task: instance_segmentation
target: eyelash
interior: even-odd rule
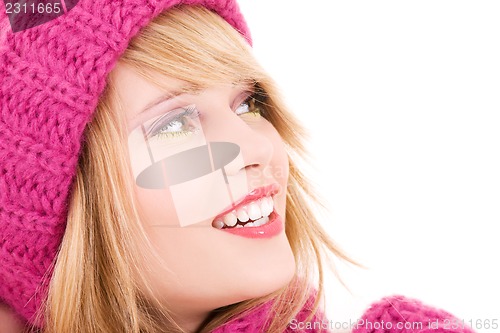
[[[261,103],[259,101],[257,98],[256,94],[254,94],[249,96],[246,100],[239,105],[237,109],[243,105],[246,104],[248,105],[248,111],[240,113],[238,113],[236,109],[235,113],[238,115],[251,114],[255,116],[255,117],[259,117],[262,116],[262,112],[260,107],[256,106]]]
[[[146,135],[148,139],[155,138],[161,139],[166,138],[171,138],[183,136],[186,136],[197,131],[197,127],[191,126],[187,129],[182,129],[183,128],[190,125],[188,120],[198,118],[200,114],[195,105],[190,105],[190,106],[172,111],[163,116],[158,119],[151,125],[149,130]],[[181,126],[182,130],[172,131],[168,129],[177,126]],[[170,114],[174,112],[174,115]]]
[[[154,138],[163,139],[173,138],[190,135],[198,131],[197,127],[190,125],[189,120],[199,118],[200,114],[195,105],[191,105],[185,108],[178,109],[178,113],[174,110],[176,114],[172,116],[171,113],[166,114],[158,119],[151,125],[149,130],[146,135],[148,139]],[[236,108],[235,113],[239,116],[252,115],[256,118],[260,118],[262,114],[261,108],[256,105],[260,104],[256,94],[252,94]],[[238,109],[244,105],[247,105],[245,112],[238,112]],[[182,127],[176,131],[170,131],[173,126]],[[183,128],[187,126],[187,130]]]

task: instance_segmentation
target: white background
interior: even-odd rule
[[[500,249],[500,1],[306,1],[264,0],[239,0],[240,5],[252,32],[256,56],[280,85],[293,112],[299,116],[311,133],[310,150],[315,158],[315,171],[309,173],[330,207],[330,215],[322,219],[336,241],[354,258],[369,268],[365,270],[339,265],[338,269],[352,293],[348,293],[330,273],[328,279],[326,305],[328,318],[339,323],[356,320],[367,306],[381,297],[394,294],[402,294],[446,310],[467,321],[472,320],[477,331],[487,333],[500,331],[478,327],[487,319],[500,321],[499,253]]]

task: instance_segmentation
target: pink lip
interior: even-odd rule
[[[269,216],[269,221],[265,224],[261,226],[255,227],[226,228],[218,229],[226,232],[248,238],[271,238],[281,233],[284,227],[282,217],[274,210]],[[221,217],[230,212],[252,201],[254,201],[263,197],[273,196],[279,192],[280,188],[278,184],[271,184],[253,190],[249,194],[226,209],[220,214],[216,216],[214,220]]]
[[[254,201],[263,197],[272,196],[279,192],[280,186],[276,183],[274,183],[269,185],[257,188],[253,190],[247,195],[243,198],[239,200],[232,203],[232,205],[223,210],[223,212],[216,216],[214,220],[227,214],[232,211],[237,209],[252,201]]]

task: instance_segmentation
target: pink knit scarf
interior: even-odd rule
[[[418,300],[407,298],[403,296],[390,296],[372,304],[359,320],[353,322],[350,329],[353,333],[454,333],[474,333],[472,329],[453,315],[443,310],[426,305]],[[211,333],[260,333],[267,332],[267,320],[271,303],[266,303],[242,318],[233,320],[216,329]],[[291,322],[284,333],[301,332],[332,332],[332,321],[327,320],[322,312],[318,312],[309,322],[304,321],[310,313],[312,302],[308,302],[295,317],[296,321]]]

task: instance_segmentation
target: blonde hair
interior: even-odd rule
[[[110,73],[107,85],[91,123],[87,127],[70,205],[67,227],[51,280],[45,313],[46,324],[44,329],[45,333],[78,332],[82,333],[113,332],[149,333],[158,332],[183,332],[148,287],[148,283],[140,274],[141,259],[136,257],[144,248],[151,249],[139,219],[139,208],[135,206],[134,191],[127,159],[125,125],[120,113],[120,101],[113,87],[113,73]],[[274,83],[253,58],[250,47],[240,34],[219,16],[202,7],[183,6],[166,11],[156,18],[133,39],[119,62],[132,66],[142,76],[161,87],[168,89],[161,80],[161,74],[185,81],[191,89],[200,89],[218,84],[237,83],[252,83],[262,96],[265,104],[264,116],[272,123],[283,139],[289,154],[290,177],[287,191],[286,234],[295,257],[297,270],[295,276],[288,285],[267,296],[227,306],[212,312],[198,332],[208,332],[268,300],[274,301],[269,320],[269,332],[282,332],[303,306],[316,285],[319,296],[323,293],[323,267],[329,254],[350,261],[337,247],[315,218],[306,200],[318,201],[298,167],[295,160],[306,155],[303,143],[305,132],[297,120],[288,112]],[[320,306],[317,297],[310,318]],[[317,272],[319,277],[316,284],[313,278]]]

